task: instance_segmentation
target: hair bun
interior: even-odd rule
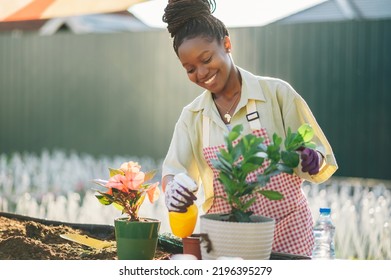
[[[167,29],[173,38],[180,28],[189,21],[197,18],[201,18],[210,16],[214,12],[216,4],[214,0],[169,0],[167,5],[164,11],[163,19],[162,17],[163,22],[167,23]]]

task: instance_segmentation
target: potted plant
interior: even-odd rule
[[[218,179],[224,187],[226,196],[216,196],[215,199],[225,199],[232,210],[228,213],[202,215],[200,221],[200,228],[204,242],[207,237],[210,246],[201,246],[202,259],[213,259],[224,256],[228,257],[232,256],[253,259],[266,259],[270,257],[275,225],[274,219],[255,215],[249,209],[256,200],[256,194],[262,195],[271,200],[279,200],[284,197],[281,193],[263,188],[269,181],[271,177],[283,172],[292,174],[294,168],[299,165],[300,159],[297,150],[302,147],[314,148],[315,144],[311,140],[314,134],[311,126],[304,124],[293,134],[289,128],[284,143],[285,149],[281,150],[282,138],[274,133],[271,145],[265,145],[263,137],[258,137],[252,134],[242,136],[243,126],[237,124],[225,137],[225,148],[221,148],[217,154],[217,158],[211,161],[213,165],[219,172]],[[257,180],[249,182],[248,175],[261,167],[268,160],[269,164],[263,172],[257,175]],[[255,238],[254,242],[250,238]],[[247,247],[250,251],[245,251]]]
[[[110,175],[109,181],[98,179],[92,180],[97,184],[105,187],[108,191],[103,191],[97,190],[98,194],[96,196],[99,202],[105,205],[113,205],[125,214],[114,221],[117,246],[117,251],[118,259],[153,259],[156,249],[160,225],[160,221],[155,219],[139,217],[139,209],[147,195],[151,203],[155,202],[158,198],[160,193],[158,186],[159,182],[153,183],[146,183],[152,179],[156,173],[155,169],[145,173],[141,171],[141,166],[136,162],[130,161],[122,164],[119,169],[113,169],[109,168]]]

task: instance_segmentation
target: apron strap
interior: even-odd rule
[[[209,147],[209,136],[210,118],[205,115],[203,115],[203,148]]]
[[[246,107],[247,113],[246,117],[252,130],[252,131],[259,130],[262,128],[259,115],[259,113],[257,112],[255,100],[251,99],[247,103]],[[203,115],[203,148],[209,147],[210,139],[210,118],[205,115]]]

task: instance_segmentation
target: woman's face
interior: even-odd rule
[[[215,40],[212,41],[208,38],[199,36],[191,39],[185,39],[178,49],[178,57],[186,71],[190,80],[196,84],[214,93],[218,94],[227,88],[227,82],[230,80],[229,77],[234,74],[233,68],[234,69],[230,54],[231,45],[229,37],[225,37],[220,43]]]

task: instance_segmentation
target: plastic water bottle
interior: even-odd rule
[[[313,229],[314,237],[314,245],[312,253],[312,259],[335,259],[335,252],[334,241],[335,227],[331,219],[331,208],[320,208],[319,216],[315,224]]]

